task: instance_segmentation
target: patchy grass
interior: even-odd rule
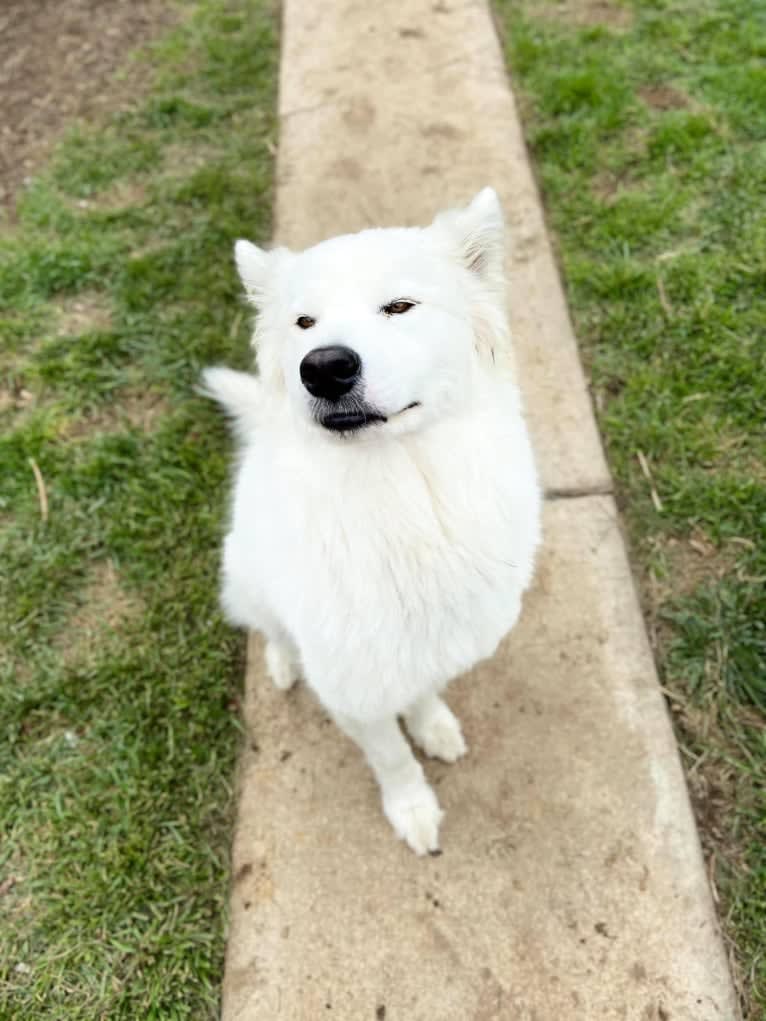
[[[201,366],[218,360],[246,364],[247,332],[231,257],[232,241],[243,235],[266,241],[270,233],[271,144],[277,55],[275,13],[267,0],[186,0],[178,28],[144,54],[146,74],[154,76],[147,100],[107,121],[74,130],[18,201],[18,223],[0,230],[0,538],[0,716],[3,732],[0,773],[0,1016],[18,1020],[217,1018],[223,951],[233,764],[238,730],[236,706],[244,652],[217,610],[217,563],[228,446],[220,416],[193,392]]]
[[[538,169],[550,223],[558,240],[566,285],[644,591],[646,609],[670,703],[727,934],[736,947],[737,971],[749,1019],[766,1018],[766,545],[766,217],[766,7],[744,0],[635,0],[623,2],[495,0],[512,71],[522,96],[528,139]]]

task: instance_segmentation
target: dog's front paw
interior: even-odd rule
[[[278,689],[286,691],[292,687],[298,678],[299,671],[288,651],[281,645],[269,640],[266,645],[265,652],[265,658],[267,670],[274,684]]]
[[[432,788],[424,781],[384,795],[383,804],[385,814],[399,838],[404,840],[417,855],[437,852],[439,848],[438,830],[443,814]]]
[[[427,712],[416,712],[406,716],[407,729],[415,742],[429,757],[437,758],[448,763],[453,763],[465,754],[467,749],[459,721],[446,704],[439,698],[431,704]]]

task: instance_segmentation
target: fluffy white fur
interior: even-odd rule
[[[414,742],[428,754],[452,763],[466,751],[459,722],[439,695],[451,679],[492,653],[517,619],[539,539],[539,488],[516,385],[504,305],[502,213],[495,192],[485,188],[467,208],[441,214],[428,228],[371,230],[329,240],[301,253],[261,250],[244,240],[236,244],[236,260],[247,294],[259,312],[254,336],[259,377],[214,367],[205,373],[206,389],[232,416],[241,447],[230,530],[224,547],[222,604],[232,623],[265,633],[267,667],[277,686],[286,690],[300,674],[341,729],[361,746],[380,784],[384,811],[397,833],[418,854],[437,851],[442,810],[396,720],[401,715]],[[301,383],[299,364],[309,350],[339,343],[355,350],[362,361],[363,402],[387,418],[350,433],[331,432],[315,419],[317,403]],[[404,314],[390,315],[381,310],[397,298],[417,303]],[[316,325],[302,330],[296,320],[309,315]]]

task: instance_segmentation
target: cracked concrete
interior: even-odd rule
[[[242,757],[223,1015],[225,1021],[334,1018],[398,1021],[570,1021],[735,1021],[737,1012],[674,739],[662,698],[621,538],[609,477],[490,12],[484,2],[330,0],[319,6],[288,0],[284,5],[277,204],[277,240],[295,247],[363,226],[419,223],[491,182],[501,194],[509,222],[509,299],[520,377],[546,494],[544,551],[519,625],[494,658],[455,683],[447,696],[463,722],[471,753],[454,767],[428,761],[426,769],[446,810],[442,856],[420,861],[390,835],[367,767],[303,688],[286,696],[272,688],[263,673],[259,639],[251,640],[246,690],[247,745]]]

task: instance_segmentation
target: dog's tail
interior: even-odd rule
[[[263,401],[262,387],[259,379],[251,374],[237,371],[221,366],[204,369],[202,376],[202,383],[198,390],[202,395],[213,399],[220,403],[230,418],[237,434],[243,439],[257,427],[260,421]]]

